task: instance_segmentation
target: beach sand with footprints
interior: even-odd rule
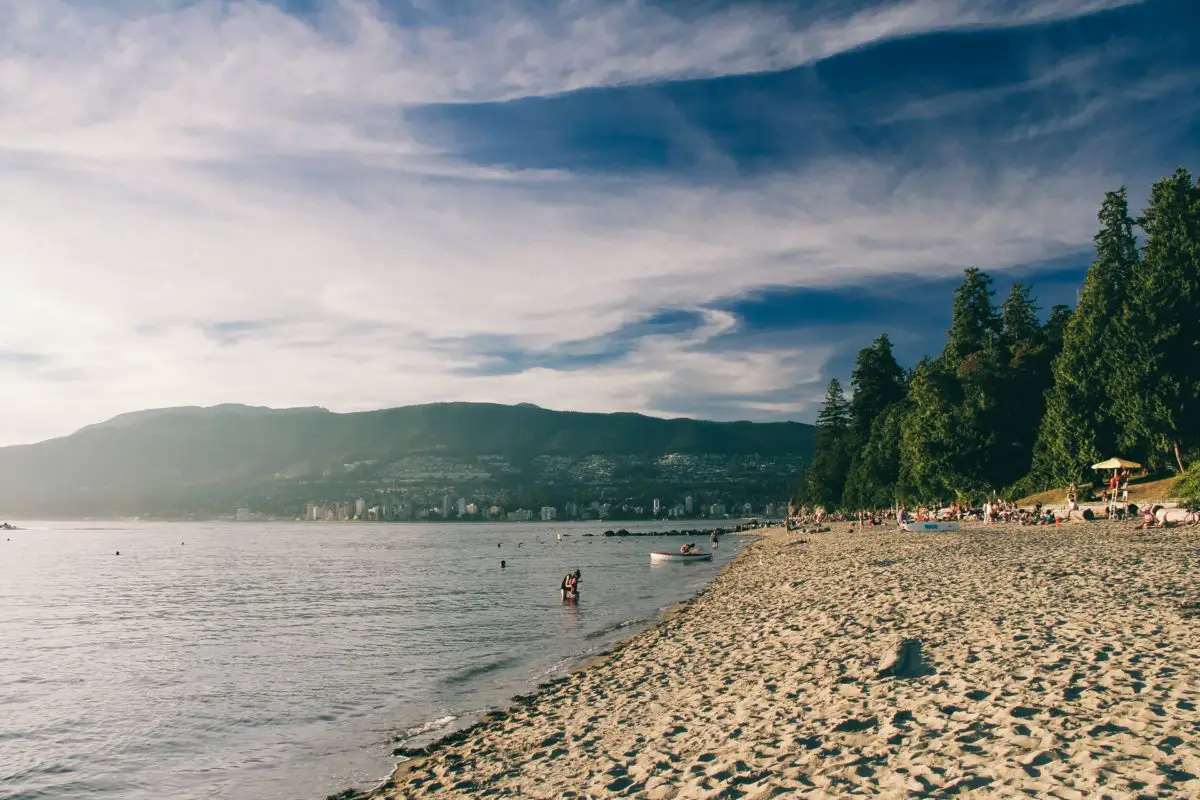
[[[479,797],[563,798],[604,797],[684,798],[1025,796],[1043,798],[1200,798],[1200,528],[1138,531],[1133,524],[1077,522],[1055,527],[969,526],[956,533],[849,532],[846,523],[818,535],[774,531],[747,549],[703,594],[656,627],[630,639],[605,659],[498,713],[456,740],[402,765],[377,798]]]

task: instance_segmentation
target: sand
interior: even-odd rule
[[[628,641],[609,658],[486,720],[457,741],[401,766],[377,797],[634,797],[657,798],[879,797],[1200,798],[1200,604],[1200,528],[1136,531],[1133,524],[1076,522],[1054,527],[969,526],[959,533],[848,532],[846,523],[818,535],[777,532],[754,544],[682,612]]]

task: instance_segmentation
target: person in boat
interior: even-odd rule
[[[692,543],[687,543],[682,546],[680,553],[686,555],[695,554],[700,552],[700,548],[696,545]]]

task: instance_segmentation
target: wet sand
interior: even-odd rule
[[[493,716],[454,742],[402,765],[376,797],[643,797],[648,798],[893,797],[1200,798],[1200,528],[1136,531],[1133,524],[1075,522],[1055,527],[969,526],[956,533],[853,532],[845,522],[822,534],[773,532],[744,552],[702,595],[660,625],[629,640],[606,659]]]

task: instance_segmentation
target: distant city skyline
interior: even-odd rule
[[[847,377],[855,351],[886,331],[905,365],[940,347],[953,286],[967,265],[994,273],[999,294],[1015,279],[1031,284],[1042,308],[1071,301],[1087,266],[1102,193],[1128,183],[1135,194],[1180,163],[1199,171],[1200,5],[1192,0],[853,0],[811,3],[584,0],[569,3],[294,0],[0,0],[0,181],[1,445],[41,441],[134,409],[230,403],[353,411],[437,401],[532,402],[547,408],[728,419],[812,421],[829,376]]]

